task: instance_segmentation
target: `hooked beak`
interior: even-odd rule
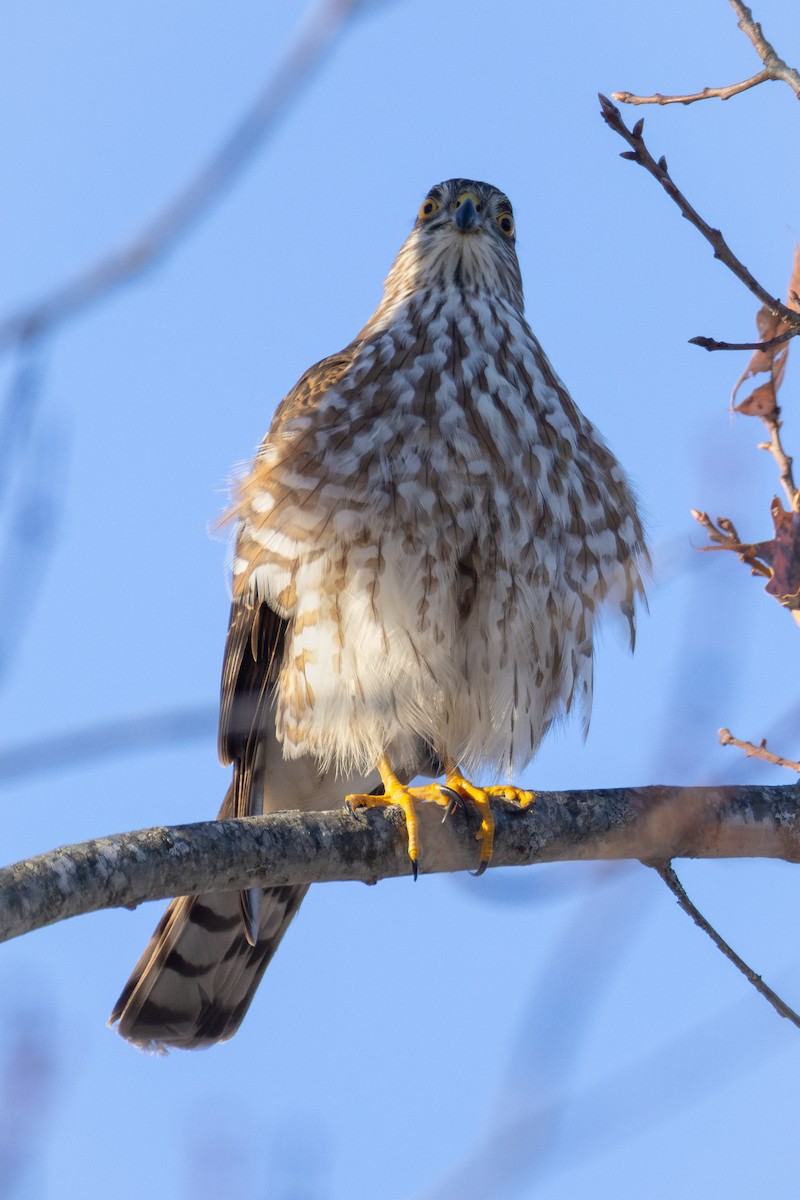
[[[480,218],[476,204],[476,198],[470,193],[466,193],[458,198],[457,205],[453,218],[456,228],[463,233],[473,230],[480,222]]]

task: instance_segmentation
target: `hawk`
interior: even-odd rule
[[[418,855],[416,804],[421,799],[449,803],[455,794],[481,815],[479,870],[492,855],[491,794],[528,803],[533,795],[506,786],[487,790],[470,783],[467,775],[488,768],[510,778],[531,759],[552,722],[581,702],[587,725],[591,700],[595,621],[603,604],[620,610],[635,635],[635,607],[648,557],[634,495],[618,462],[566,392],[525,319],[512,206],[504,193],[486,183],[454,178],[431,188],[387,278],[379,308],[347,348],[310,368],[281,403],[249,474],[238,487],[232,606],[221,678],[220,755],[234,770],[220,818],[290,809],[329,810],[349,791],[354,804],[400,804],[405,812],[413,871]],[[123,1037],[149,1048],[204,1046],[233,1036],[308,886],[300,885],[177,898],[171,903],[111,1015]],[[419,774],[444,775],[444,785],[410,786]]]

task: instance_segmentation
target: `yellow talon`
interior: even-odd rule
[[[481,788],[465,779],[456,768],[451,768],[446,775],[446,787],[475,805],[481,818],[481,827],[475,838],[481,842],[479,862],[475,873],[478,877],[485,872],[493,853],[495,822],[491,810],[490,800],[493,798],[516,803],[525,808],[535,801],[535,792],[519,789],[509,785],[493,786]]]
[[[444,805],[449,804],[449,799],[443,797],[440,789],[435,785],[413,788],[409,788],[398,779],[385,756],[379,760],[378,767],[384,787],[383,795],[365,794],[353,794],[347,796],[345,802],[353,807],[369,807],[397,805],[402,808],[406,819],[408,842],[408,853],[411,861],[414,880],[418,874],[419,848],[419,824],[416,808],[417,800],[431,800]]]
[[[384,794],[354,794],[346,796],[346,803],[352,807],[401,806],[406,819],[409,857],[411,861],[413,876],[417,879],[419,854],[419,824],[416,806],[418,801],[432,801],[448,808],[452,802],[452,794],[474,806],[480,816],[481,826],[475,837],[481,842],[479,862],[475,875],[482,875],[493,854],[495,823],[491,810],[491,799],[499,799],[526,807],[535,801],[535,793],[508,785],[493,786],[482,788],[466,780],[452,764],[447,764],[445,786],[436,784],[413,788],[404,785],[395,774],[386,756],[382,756],[378,763],[378,768],[384,787]]]

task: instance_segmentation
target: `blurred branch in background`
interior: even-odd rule
[[[755,1022],[749,1002],[727,1007],[646,1057],[632,1053],[627,1033],[620,1032],[620,1056],[629,1060],[619,1071],[578,1089],[573,1083],[595,1020],[602,1009],[620,960],[629,949],[639,927],[639,909],[647,897],[631,877],[617,877],[579,906],[532,993],[489,1114],[481,1124],[481,1134],[465,1156],[438,1184],[423,1190],[417,1200],[503,1200],[511,1196],[532,1194],[529,1189],[545,1177],[582,1166],[585,1162],[677,1115],[739,1074],[761,1065],[768,1054],[788,1049],[789,1032],[775,1021]],[[686,1078],[692,1078],[691,1094],[687,1094]]]
[[[583,888],[568,925],[546,964],[541,965],[520,1022],[492,1113],[483,1124],[480,1146],[473,1144],[440,1184],[424,1192],[424,1200],[448,1200],[491,1195],[496,1200],[513,1195],[567,1166],[578,1167],[598,1152],[597,1143],[585,1150],[579,1131],[592,1106],[626,1105],[628,1096],[617,1096],[610,1080],[586,1092],[574,1089],[581,1062],[591,1054],[591,1027],[609,991],[662,897],[635,862],[591,864],[558,864],[532,872],[489,872],[480,888],[469,888],[475,900],[499,904],[544,903]],[[679,638],[675,640],[670,684],[659,699],[670,719],[659,723],[663,733],[654,748],[647,777],[657,777],[677,767],[701,780],[713,779],[718,767],[710,763],[714,748],[706,735],[708,713],[702,712],[703,696],[691,685],[699,671],[720,681],[718,691],[735,698],[742,679],[735,660],[727,651],[714,658],[712,630],[698,624],[698,615],[706,611],[701,594],[709,585],[698,569],[703,560],[680,538],[656,546],[653,571],[662,588],[677,576],[688,575],[692,582]],[[659,1103],[649,1094],[635,1118],[637,1127],[660,1124],[684,1108],[683,1089],[675,1087],[670,1093],[659,1091]],[[697,446],[699,476],[705,480],[723,471],[722,461],[701,442]],[[798,717],[796,705],[774,731],[789,734]],[[728,1050],[727,1061],[745,1070],[746,1060],[738,1051]],[[451,877],[465,889],[472,881],[456,874]],[[702,1031],[697,1031],[697,1052],[702,1052]],[[649,1070],[649,1060],[640,1062],[639,1072]],[[631,1009],[636,1007],[637,996],[628,996]],[[625,1024],[627,1012],[620,1009],[620,1021]],[[628,1073],[638,1078],[635,1064]],[[719,1015],[724,1024],[729,1009]],[[698,663],[698,644],[704,657]]]
[[[5,1031],[2,1057],[0,1061],[0,1200],[9,1200],[18,1195],[34,1195],[34,1190],[27,1191],[26,1177],[36,1158],[47,1124],[55,1094],[58,1074],[58,1059],[52,1033],[53,1023],[51,1015],[40,1011],[29,1010],[13,1014],[5,1013],[2,1025]]]
[[[630,874],[616,864],[602,864],[595,878],[609,887],[594,887],[575,909],[548,962],[540,965],[537,984],[532,988],[489,1113],[481,1123],[480,1139],[442,1180],[421,1193],[420,1200],[486,1200],[510,1196],[531,1184],[554,1155],[560,1126],[570,1104],[566,1098],[604,995],[634,938],[640,921],[641,905],[632,901]]]
[[[26,474],[18,502],[6,520],[5,547],[0,548],[0,608],[4,618],[0,641],[0,677],[20,642],[21,622],[31,609],[35,585],[44,577],[44,563],[57,529],[53,463],[45,461],[41,441],[38,454],[30,445],[35,416],[41,398],[42,372],[41,355],[47,334],[165,259],[198,221],[207,214],[276,129],[290,104],[297,99],[325,58],[348,21],[364,6],[367,0],[321,0],[307,8],[296,35],[250,106],[204,165],[168,204],[125,245],[46,295],[0,320],[0,352],[17,349],[18,358],[0,415],[0,506],[7,496],[14,474]]]
[[[544,1165],[543,1175],[566,1170],[575,1161],[574,1148],[578,1145],[582,1161],[607,1153],[613,1145],[627,1142],[661,1122],[674,1118],[746,1071],[760,1070],[769,1055],[789,1052],[794,1031],[772,1020],[756,1021],[749,1001],[720,1009],[714,1016],[609,1076],[569,1097],[568,1119],[557,1157],[552,1155]]]
[[[516,1195],[532,1195],[521,1189],[579,1166],[647,1133],[652,1128],[681,1114],[743,1073],[761,1068],[769,1056],[788,1051],[787,1035],[775,1021],[753,1022],[753,1008],[746,1002],[722,1010],[655,1050],[584,1088],[571,1091],[556,1076],[552,1090],[540,1091],[538,1103],[522,1102],[513,1089],[516,1065],[513,1059],[495,1106],[503,1112],[463,1163],[439,1185],[421,1194],[418,1200],[499,1200]],[[558,966],[576,985],[591,991],[595,984],[595,961],[586,958],[583,934],[572,946],[568,959],[563,953]],[[622,1044],[620,1058],[627,1048]]]
[[[337,1114],[330,1113],[330,1128],[319,1120],[314,1107],[317,1092],[310,1088],[308,1108],[286,1111],[276,1123],[265,1126],[251,1107],[243,1110],[234,1093],[228,1103],[216,1092],[197,1085],[182,1111],[181,1136],[184,1184],[180,1194],[187,1200],[311,1200],[326,1200],[336,1193],[332,1183],[335,1148],[340,1151],[349,1145],[336,1136]]]
[[[262,1158],[263,1148],[246,1127],[235,1105],[225,1105],[213,1091],[202,1097],[199,1080],[180,1115],[180,1123],[176,1122],[176,1133],[179,1137],[182,1152],[184,1183],[181,1191],[186,1200],[243,1200],[254,1195],[251,1182],[254,1156]]]
[[[0,681],[6,673],[21,642],[25,626],[33,612],[35,598],[46,576],[46,563],[54,545],[61,521],[63,485],[66,466],[67,437],[62,423],[38,419],[44,376],[40,342],[36,338],[20,349],[0,419],[0,607],[3,618],[0,628]]]
[[[141,753],[216,738],[218,707],[216,703],[175,708],[111,720],[61,734],[35,738],[0,751],[0,787],[33,777],[70,768],[79,768],[122,755]]]
[[[31,337],[24,340],[19,347],[0,415],[0,505],[4,502],[20,460],[24,459],[32,434],[42,392],[43,374],[42,347],[38,338]]]
[[[184,235],[209,211],[278,126],[290,103],[296,100],[326,57],[346,23],[364,6],[365,0],[327,0],[311,5],[300,24],[299,31],[251,105],[197,174],[167,205],[124,246],[42,298],[0,320],[0,351],[42,334],[76,316],[121,285],[130,282],[171,253]]]
[[[722,87],[706,87],[697,93],[678,95],[665,95],[658,93],[648,96],[642,96],[626,91],[612,93],[612,98],[620,102],[636,105],[649,104],[664,105],[678,103],[686,105],[705,99],[716,98],[724,100],[767,81],[781,81],[787,83],[800,100],[800,73],[787,65],[764,35],[761,25],[754,20],[751,9],[739,0],[729,0],[738,18],[738,26],[750,40],[764,65],[761,71],[743,81]]]
[[[338,1135],[336,1118],[333,1113],[330,1128],[321,1122],[309,1104],[310,1111],[298,1111],[286,1115],[267,1140],[266,1185],[262,1194],[265,1200],[323,1200],[335,1194],[333,1183],[334,1148],[341,1149],[342,1145]],[[375,1183],[376,1192],[381,1192],[380,1184]]]

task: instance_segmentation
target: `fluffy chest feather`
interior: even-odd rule
[[[278,694],[278,726],[287,754],[312,753],[347,768],[368,769],[388,744],[397,759],[413,759],[419,738],[458,759],[509,767],[530,757],[550,722],[580,694],[590,702],[594,609],[610,592],[629,613],[639,584],[634,557],[641,533],[622,472],[591,426],[575,407],[520,314],[511,304],[452,289],[391,309],[355,344],[334,383],[304,404],[301,395],[280,410],[245,489],[236,573],[252,603],[265,601],[290,623]]]

